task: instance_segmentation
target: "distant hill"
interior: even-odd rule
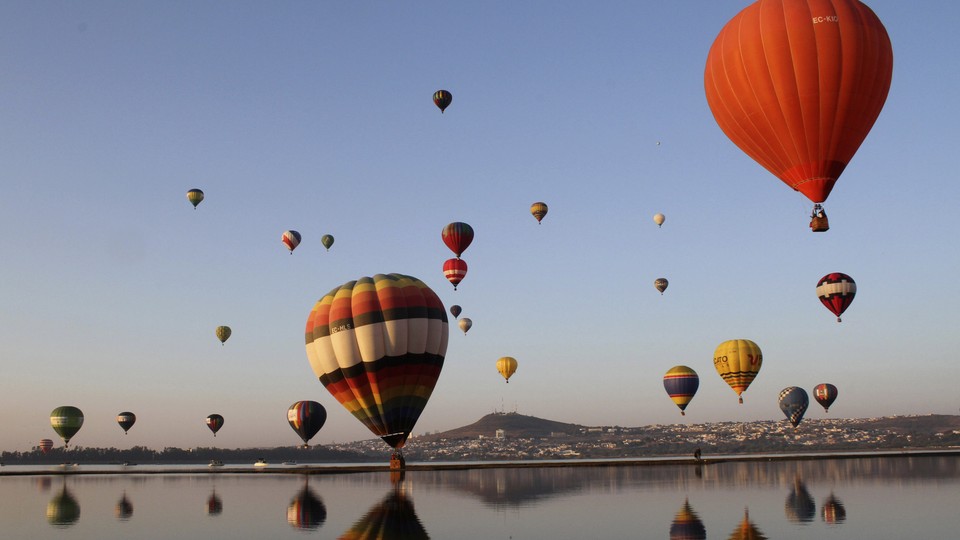
[[[502,429],[507,437],[514,438],[533,438],[546,437],[560,433],[568,435],[579,434],[584,427],[580,425],[565,423],[514,413],[493,413],[485,416],[473,424],[442,432],[418,437],[419,440],[430,441],[445,439],[449,440],[466,439],[476,439],[481,436],[491,438],[495,437],[497,430]]]

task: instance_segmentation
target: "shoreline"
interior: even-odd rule
[[[775,454],[753,454],[708,456],[698,460],[691,457],[669,456],[641,458],[581,459],[468,462],[410,462],[400,471],[390,469],[389,462],[364,464],[314,464],[270,465],[266,467],[256,467],[252,464],[228,464],[218,467],[211,467],[201,464],[152,464],[141,467],[110,464],[78,464],[48,466],[22,465],[11,465],[0,467],[0,477],[34,476],[117,475],[196,475],[247,474],[274,475],[278,474],[317,475],[350,474],[377,472],[453,471],[466,470],[534,468],[602,467],[705,466],[736,462],[804,461],[842,459],[867,459],[901,457],[960,457],[960,448],[940,448],[936,449],[916,449]],[[16,470],[22,466],[30,469]]]

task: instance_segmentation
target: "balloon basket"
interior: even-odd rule
[[[405,469],[405,460],[403,456],[397,453],[393,453],[391,457],[389,467],[391,471],[401,470]]]
[[[824,232],[829,230],[829,221],[822,207],[818,203],[814,208],[813,214],[811,216],[810,227],[813,232]]]

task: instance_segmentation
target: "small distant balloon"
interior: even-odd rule
[[[497,359],[496,366],[497,370],[505,380],[508,383],[511,376],[516,372],[518,365],[517,360],[512,357],[507,356]]]
[[[536,202],[531,205],[530,212],[536,219],[540,223],[543,218],[548,212],[548,207],[546,203],[540,202]]]
[[[216,433],[220,430],[224,423],[224,417],[218,414],[212,414],[206,417],[205,422],[207,426],[213,433],[216,438]]]
[[[433,101],[437,107],[441,110],[442,114],[448,106],[452,103],[452,95],[449,91],[440,89],[436,91],[433,96]]]
[[[467,272],[467,266],[466,262],[458,258],[452,258],[444,262],[443,271],[446,278],[454,286],[454,290],[457,290],[457,286],[465,276]]]
[[[681,411],[681,415],[685,415],[685,410],[687,406],[693,398],[699,387],[699,378],[697,373],[693,369],[683,365],[679,365],[673,367],[667,371],[663,378],[663,384],[668,395]]]
[[[654,285],[655,287],[662,295],[668,286],[668,280],[665,278],[659,278],[655,280]]]
[[[823,383],[816,386],[813,392],[815,400],[824,408],[825,412],[828,412],[829,408],[837,398],[838,394],[838,390],[835,385],[827,383]]]
[[[333,236],[329,234],[326,234],[321,237],[321,242],[328,252],[330,248],[333,245],[335,240]]]
[[[227,339],[231,336],[232,332],[231,328],[228,326],[218,326],[215,331],[216,337],[220,340],[223,345]]]
[[[816,289],[817,295],[823,305],[837,317],[837,322],[841,322],[840,316],[850,305],[854,299],[857,289],[856,284],[852,278],[846,274],[835,272],[822,277],[818,282]]]
[[[187,199],[193,206],[196,210],[196,208],[204,198],[204,194],[202,190],[195,188],[189,190],[186,195]]]
[[[292,254],[293,252],[300,243],[302,238],[300,232],[293,230],[286,230],[282,235],[282,242]]]
[[[39,442],[38,447],[43,454],[47,454],[53,447],[53,441],[50,439],[41,439]]]
[[[310,439],[317,434],[324,424],[327,417],[327,413],[324,407],[320,403],[313,401],[298,401],[289,407],[287,413],[287,420],[292,429],[298,434],[303,441],[305,447],[307,447]]]
[[[781,410],[794,427],[797,427],[802,420],[809,404],[809,399],[806,391],[798,387],[792,386],[782,390],[779,395],[779,405]]]
[[[658,226],[660,228],[665,221],[665,217],[664,214],[660,213],[658,213],[653,216],[653,220]]]
[[[465,317],[458,321],[458,325],[462,332],[466,335],[472,326],[472,319]]]
[[[458,318],[462,311],[462,310],[461,306],[457,305],[451,305],[450,310],[451,314],[456,318]]]
[[[124,431],[125,435],[136,421],[136,417],[134,413],[130,412],[122,412],[117,415],[116,419],[119,425]]]
[[[474,231],[470,225],[462,222],[454,222],[447,225],[442,229],[441,236],[443,241],[448,248],[459,258],[472,242],[474,238]]]

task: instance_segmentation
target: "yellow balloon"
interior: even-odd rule
[[[502,357],[498,359],[496,364],[497,370],[504,378],[508,383],[510,377],[516,372],[518,364],[517,360],[512,357]]]
[[[755,378],[762,365],[762,353],[757,344],[752,341],[743,339],[724,341],[716,349],[714,355],[714,366],[718,373],[729,386],[740,396],[739,403],[743,404],[742,394]]]

